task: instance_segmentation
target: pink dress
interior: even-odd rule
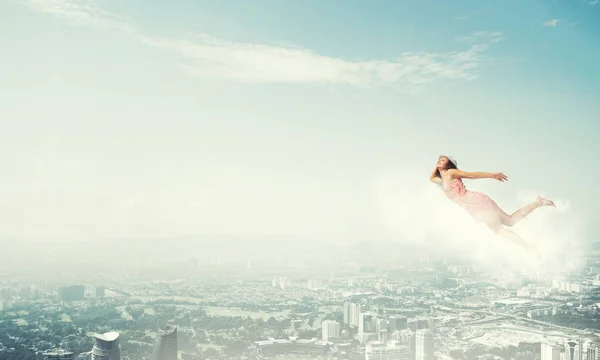
[[[448,181],[444,181],[442,186],[445,193],[449,199],[463,208],[478,222],[492,222],[498,218],[500,212],[502,211],[496,203],[488,196],[482,193],[474,192],[467,190],[461,178]]]

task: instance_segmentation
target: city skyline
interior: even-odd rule
[[[220,359],[243,360],[277,359],[296,360],[307,357],[320,359],[413,360],[471,360],[488,357],[510,360],[555,360],[563,357],[569,360],[591,360],[597,357],[600,336],[597,321],[600,316],[600,258],[597,251],[580,258],[578,269],[554,274],[500,274],[481,266],[443,256],[433,259],[414,259],[388,265],[381,261],[368,266],[340,254],[330,257],[327,265],[285,263],[279,267],[267,262],[251,267],[202,261],[185,257],[169,260],[162,257],[130,262],[114,261],[101,265],[72,263],[78,272],[69,271],[57,261],[43,273],[34,271],[32,266],[16,268],[0,282],[0,359],[42,359],[191,360]],[[76,296],[64,296],[65,287],[84,289]]]
[[[0,108],[2,177],[4,182],[0,212],[6,223],[0,235],[6,238],[49,239],[141,238],[213,233],[257,236],[279,234],[341,242],[352,238],[434,238],[448,220],[457,221],[458,214],[440,200],[428,200],[436,190],[426,180],[439,154],[453,154],[465,170],[502,171],[510,175],[509,183],[471,182],[467,186],[488,192],[509,212],[539,193],[554,198],[562,209],[533,215],[523,230],[544,239],[538,230],[549,226],[553,246],[564,251],[565,244],[594,241],[591,222],[598,211],[595,162],[598,103],[600,76],[594,61],[600,53],[596,38],[600,7],[594,1],[516,3],[504,1],[484,4],[469,0],[454,5],[439,1],[385,2],[376,7],[352,0],[343,6],[314,1],[284,5],[264,0],[240,7],[239,2],[183,2],[177,8],[159,0],[150,7],[135,2],[55,0],[15,0],[0,3],[0,11],[4,86],[0,91],[6,105]],[[418,223],[405,210],[417,209]],[[451,233],[447,242],[461,237],[461,233]]]

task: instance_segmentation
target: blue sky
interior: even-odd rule
[[[590,1],[312,1],[151,1],[81,0],[5,0],[0,2],[0,49],[3,57],[0,69],[0,141],[3,185],[0,212],[6,221],[4,236],[69,238],[168,235],[233,232],[244,234],[285,233],[342,240],[348,236],[376,236],[381,231],[373,192],[378,179],[384,174],[401,172],[406,179],[426,179],[440,152],[453,154],[465,170],[507,172],[509,183],[484,185],[510,212],[518,203],[514,199],[519,190],[534,190],[567,202],[590,224],[598,210],[597,144],[600,85],[597,61],[600,57],[600,5]]]

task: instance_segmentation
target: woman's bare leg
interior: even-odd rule
[[[540,256],[536,245],[528,243],[522,238],[518,235],[511,231],[507,229],[501,224],[494,224],[492,225],[488,225],[492,231],[504,239],[509,241],[523,248],[528,251],[535,253],[539,257]]]
[[[502,225],[511,227],[515,225],[524,218],[532,212],[537,209],[543,206],[551,206],[555,207],[555,204],[550,200],[538,197],[535,201],[516,211],[513,214],[509,215],[505,213],[501,214],[500,218],[502,223]]]
[[[502,226],[503,225],[497,224],[499,225],[489,226],[492,231],[501,237],[513,243],[526,249],[530,249],[530,245],[522,238],[518,235]]]

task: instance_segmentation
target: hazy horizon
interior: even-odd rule
[[[428,179],[439,154],[454,155],[464,170],[507,173],[509,180],[505,185],[491,180],[468,181],[468,188],[489,193],[509,214],[541,194],[557,201],[559,209],[540,209],[515,229],[539,245],[549,258],[598,240],[593,227],[598,208],[596,157],[600,86],[600,74],[593,59],[600,58],[600,43],[596,42],[600,7],[593,2],[579,1],[567,4],[543,1],[448,4],[440,1],[390,2],[375,7],[353,0],[336,7],[330,2],[311,1],[285,5],[261,0],[240,10],[233,2],[183,2],[177,8],[159,0],[150,8],[137,2],[57,0],[13,0],[0,3],[0,35],[3,57],[0,117],[1,237],[6,239],[79,241],[101,239],[152,239],[219,234],[257,239],[276,236],[340,244],[372,240],[401,241],[480,252],[483,259],[504,251],[510,258],[514,248],[495,238],[447,201]]]

